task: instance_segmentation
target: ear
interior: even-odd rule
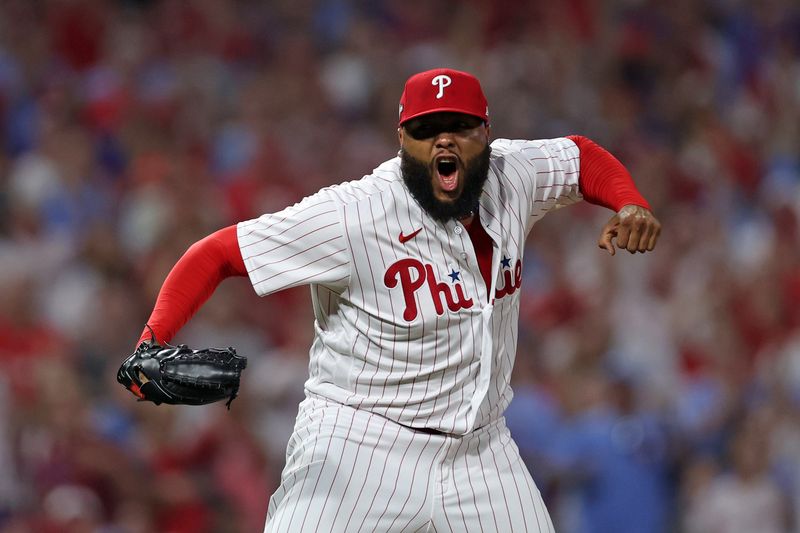
[[[401,126],[397,128],[398,136],[398,141],[401,148],[402,148],[404,140],[404,128]]]

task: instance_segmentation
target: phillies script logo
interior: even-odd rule
[[[473,307],[474,303],[472,298],[468,298],[464,293],[463,285],[455,282],[460,281],[460,272],[454,270],[448,275],[451,279],[453,286],[437,279],[432,265],[423,263],[415,258],[406,258],[397,261],[388,268],[384,276],[384,284],[391,289],[400,285],[404,297],[405,307],[402,318],[411,323],[418,315],[418,309],[415,297],[416,293],[425,287],[433,302],[437,315],[443,315],[446,307],[453,312]],[[510,295],[516,292],[521,285],[521,275],[522,263],[518,259],[513,270],[513,279],[509,259],[504,256],[501,262],[503,270],[503,285],[495,290],[495,299]]]
[[[504,255],[501,261],[502,274],[503,278],[503,283],[502,287],[498,287],[495,292],[495,299],[497,299],[513,294],[521,287],[522,275],[522,262],[518,259],[515,264],[513,271],[513,278],[512,280],[511,259]]]
[[[437,280],[432,266],[412,258],[400,259],[390,266],[384,275],[384,284],[389,288],[393,288],[400,284],[404,297],[406,307],[403,313],[403,318],[407,321],[412,321],[417,317],[418,311],[414,294],[426,284],[438,315],[442,315],[444,311],[443,299],[450,311],[457,311],[461,309],[467,309],[473,307],[473,300],[464,295],[463,287],[460,283],[455,285],[455,296],[451,291],[450,285]],[[459,279],[460,272],[454,272],[450,275],[454,282]]]

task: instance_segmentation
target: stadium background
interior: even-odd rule
[[[223,406],[177,408],[136,403],[114,380],[115,369],[133,347],[165,274],[189,244],[223,226],[286,206],[327,184],[360,177],[396,152],[396,107],[404,78],[418,70],[443,65],[471,71],[483,80],[496,136],[534,138],[583,133],[610,149],[628,166],[665,228],[655,254],[607,257],[594,242],[608,211],[584,204],[554,213],[535,227],[526,256],[519,353],[509,423],[562,532],[619,531],[620,516],[637,531],[701,532],[800,531],[800,6],[793,0],[635,0],[495,1],[363,0],[183,1],[7,0],[0,3],[0,532],[260,532],[269,494],[276,486],[304,377],[311,332],[310,298],[303,288],[259,300],[243,280],[228,280],[177,339],[195,345],[232,345],[251,359],[241,396],[227,413]]]

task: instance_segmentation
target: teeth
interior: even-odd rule
[[[448,166],[452,165],[455,168],[457,165],[457,158],[450,156],[444,156],[436,159],[436,165],[439,169],[443,166]]]

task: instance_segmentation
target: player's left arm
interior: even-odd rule
[[[661,231],[661,224],[651,211],[649,204],[637,189],[629,172],[619,160],[606,150],[586,137],[575,135],[566,137],[575,143],[580,152],[580,163],[579,186],[581,194],[586,201],[612,209],[615,213],[603,227],[598,242],[598,246],[608,251],[611,255],[615,254],[614,239],[618,248],[625,249],[631,253],[652,251],[655,247]]]

